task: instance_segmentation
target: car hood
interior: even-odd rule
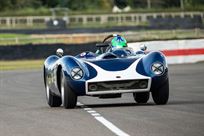
[[[94,60],[87,60],[84,62],[87,64],[86,62],[89,62],[95,65],[96,65],[101,68],[107,71],[119,71],[127,69],[129,66],[137,60],[137,58],[116,58],[114,59],[110,59]]]

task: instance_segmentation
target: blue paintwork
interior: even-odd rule
[[[136,71],[141,74],[147,76],[151,77],[152,79],[152,80],[151,90],[154,90],[161,86],[168,78],[168,67],[165,67],[165,71],[162,75],[158,76],[154,74],[151,70],[151,67],[154,62],[159,62],[163,64],[165,66],[167,66],[165,57],[162,53],[157,51],[158,52],[152,52],[147,55],[141,59],[137,66]]]
[[[112,53],[116,55],[120,58],[124,58],[129,56],[130,53],[126,51],[121,49],[116,49],[118,50],[113,50]]]
[[[144,55],[146,53],[144,51],[140,50],[138,51],[136,51],[135,54],[138,55]]]
[[[124,70],[128,68],[137,58],[128,58],[124,59],[118,58],[120,59],[114,59],[102,60],[92,61],[93,64],[97,65],[103,69],[109,71],[113,71]]]
[[[74,57],[79,58],[80,58],[83,59],[81,58],[86,59],[95,58],[97,55],[96,54],[92,52],[86,51],[87,52],[82,52],[82,53]]]
[[[120,53],[124,53],[120,48],[120,51],[115,51],[115,50],[111,53],[107,53],[100,55],[99,56],[93,53],[87,52],[83,54],[80,54],[74,57],[72,56],[67,55],[60,58],[56,55],[52,55],[45,60],[44,65],[45,80],[49,86],[51,90],[52,93],[56,95],[60,95],[60,90],[58,86],[57,85],[57,70],[61,67],[63,71],[66,78],[68,84],[72,89],[78,96],[82,96],[85,95],[85,81],[94,78],[97,74],[97,72],[93,67],[86,63],[86,61],[88,61],[93,64],[97,65],[103,69],[109,71],[118,71],[127,69],[130,65],[138,59],[137,55],[135,57],[131,54],[126,54],[126,56],[124,57],[120,57]],[[156,89],[164,83],[168,78],[168,70],[167,66],[165,69],[165,73],[160,76],[156,76],[153,72],[152,74],[151,67],[154,62],[159,62],[166,66],[166,61],[165,56],[160,52],[150,52],[140,59],[139,63],[138,64],[135,69],[135,72],[137,72],[141,74],[152,78],[152,81],[151,90],[155,90]],[[79,80],[75,80],[70,76],[71,70],[76,67],[80,67],[83,70],[84,74],[83,78]],[[106,59],[103,58],[107,55],[110,55],[110,58]],[[114,54],[114,52],[116,52],[119,54]]]
[[[150,53],[141,59],[137,66],[136,71],[141,74],[147,76],[153,77],[155,76],[153,72],[151,71],[151,67],[154,62],[159,62],[163,64],[165,66],[167,65],[166,62],[164,55],[160,52],[152,52]]]

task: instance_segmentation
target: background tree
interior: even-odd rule
[[[150,2],[149,7],[154,8],[170,8],[175,7],[179,8],[181,5],[181,1],[183,1],[184,8],[185,7],[195,9],[198,7],[204,6],[204,0],[0,0],[0,11],[12,9],[12,10],[15,9],[32,8],[34,9],[42,7],[48,8],[59,7],[67,7],[71,9],[72,10],[98,10],[110,10],[113,6],[114,1],[118,1],[121,3],[126,3],[134,9],[134,8],[138,8],[142,9],[147,8]]]
[[[2,11],[11,7],[11,1],[9,0],[0,0],[0,11]]]

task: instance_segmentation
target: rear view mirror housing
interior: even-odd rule
[[[145,44],[141,44],[140,46],[140,50],[145,51],[147,50],[147,46]]]
[[[64,53],[64,51],[60,48],[59,47],[56,51],[57,56],[62,57]]]

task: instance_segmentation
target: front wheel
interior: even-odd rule
[[[51,93],[49,86],[46,84],[46,94],[47,102],[50,107],[59,107],[61,104],[61,98],[59,96],[55,96],[55,95]]]
[[[149,92],[141,92],[137,93],[133,93],[134,100],[138,103],[147,103],[147,102],[149,99]]]
[[[152,91],[152,95],[154,102],[158,105],[163,105],[167,103],[169,98],[169,81],[167,80],[161,87],[156,90],[154,90]]]
[[[76,106],[77,100],[77,96],[72,90],[67,83],[65,77],[63,73],[63,71],[61,71],[61,93],[62,105],[63,105],[65,109],[69,109],[77,107]]]

